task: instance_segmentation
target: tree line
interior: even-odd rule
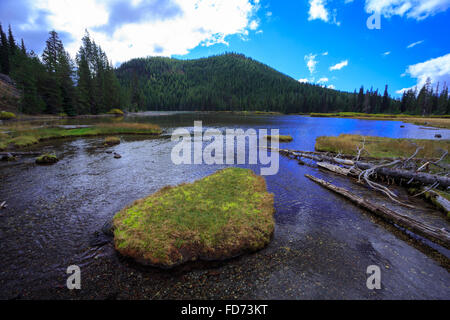
[[[439,115],[450,114],[450,100],[446,83],[433,87],[429,78],[421,89],[414,88],[405,91],[400,99],[390,97],[386,84],[383,94],[377,90],[361,88],[352,92],[344,92],[327,88],[317,84],[302,83],[242,54],[230,53],[194,60],[182,60],[160,57],[138,58],[124,63],[116,70],[100,46],[93,41],[87,31],[82,40],[82,44],[73,61],[55,30],[50,32],[43,52],[40,57],[31,50],[27,50],[22,38],[19,46],[9,25],[7,35],[0,24],[0,73],[9,75],[15,82],[22,95],[19,108],[21,112],[31,114],[41,113],[74,115],[83,114],[101,114],[115,107],[126,111],[157,110],[260,111],[275,111],[285,113],[340,112],[387,113],[400,113],[420,115]]]
[[[55,114],[66,114],[70,116],[81,114],[100,114],[127,104],[126,94],[122,91],[111,62],[109,62],[106,53],[90,37],[87,31],[82,40],[82,44],[74,61],[65,49],[62,41],[54,30],[50,32],[43,52],[40,58],[33,50],[28,51],[22,38],[20,45],[16,42],[10,25],[7,36],[0,24],[0,72],[11,77],[22,94],[18,111],[29,114],[38,114],[42,113]]]

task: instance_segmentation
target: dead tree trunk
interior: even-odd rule
[[[359,206],[364,208],[386,221],[394,223],[401,227],[405,228],[421,236],[439,244],[448,249],[450,249],[450,235],[448,231],[444,229],[439,229],[425,224],[409,217],[400,214],[383,206],[373,203],[368,200],[355,195],[343,188],[336,186],[321,179],[308,175],[304,175],[309,179],[334,192],[348,199]]]
[[[448,177],[431,174],[427,173],[411,171],[400,169],[394,169],[386,167],[382,167],[375,170],[375,173],[390,177],[392,178],[403,179],[407,181],[414,180],[426,185],[431,185],[438,182],[440,187],[444,189],[448,188],[450,185],[450,178]],[[321,162],[324,161],[344,165],[353,166],[362,170],[366,170],[374,167],[374,165],[360,161],[355,161],[346,159],[342,159],[325,155],[314,154],[297,151],[296,152],[284,149],[280,149],[279,152],[292,158],[306,158]]]

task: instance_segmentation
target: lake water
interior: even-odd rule
[[[280,157],[280,169],[277,175],[266,177],[268,190],[275,194],[276,226],[274,239],[268,247],[256,253],[204,268],[187,268],[171,272],[139,267],[117,256],[110,243],[94,246],[95,235],[112,216],[125,206],[156,191],[164,186],[194,181],[225,167],[221,165],[174,165],[169,155],[175,143],[170,140],[170,132],[179,127],[192,128],[195,120],[202,120],[204,128],[280,129],[280,133],[292,135],[294,142],[279,144],[284,148],[313,151],[317,136],[349,133],[399,138],[434,139],[435,134],[440,133],[443,139],[450,139],[450,130],[424,130],[415,125],[392,121],[384,121],[265,115],[245,115],[221,113],[151,113],[130,117],[123,120],[156,123],[164,129],[164,137],[156,138],[123,136],[121,145],[105,149],[102,145],[103,137],[48,142],[39,146],[39,150],[55,151],[62,160],[51,166],[36,166],[33,158],[24,158],[16,163],[0,163],[0,200],[7,201],[8,209],[0,211],[0,298],[144,298],[165,299],[169,298],[310,299],[450,299],[449,251],[413,236],[406,235],[305,178],[303,174],[312,174],[371,198],[375,201],[384,201],[383,197],[342,177],[321,171],[312,166],[301,166],[295,161]],[[448,221],[426,204],[417,200],[417,210],[398,209],[435,225],[448,228]],[[82,291],[70,292],[65,288],[67,266],[75,264],[82,269]],[[373,291],[366,288],[366,269],[370,264],[381,267],[382,289]],[[122,159],[115,159],[105,150],[113,150],[122,155]],[[94,119],[77,120],[75,124],[90,124]],[[248,166],[259,174],[258,165]]]

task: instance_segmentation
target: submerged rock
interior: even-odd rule
[[[175,187],[166,187],[144,199],[139,200],[119,212],[113,219],[115,249],[123,255],[130,257],[143,264],[165,268],[172,268],[188,261],[203,260],[223,260],[263,248],[271,241],[274,230],[274,204],[273,195],[267,192],[264,178],[255,174],[250,169],[228,168],[190,184],[185,184]]]
[[[114,153],[114,158],[119,159],[122,157],[120,154],[116,153]]]
[[[440,134],[435,134],[435,137],[438,138],[442,138],[442,135]]]
[[[4,155],[1,158],[2,161],[16,161],[17,159],[18,158],[14,156],[10,153],[8,153]]]
[[[58,162],[59,160],[56,155],[52,154],[44,154],[36,158],[36,163],[39,164],[53,164]]]

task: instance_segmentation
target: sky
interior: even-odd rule
[[[74,58],[86,29],[94,40],[101,46],[116,66],[132,58],[152,56],[166,56],[181,59],[192,59],[229,52],[242,53],[271,67],[301,82],[309,82],[344,91],[354,91],[362,86],[383,92],[386,84],[391,95],[399,97],[405,89],[422,86],[429,76],[434,86],[450,82],[450,0],[128,0],[0,0],[0,21],[4,29],[11,23],[16,39],[23,38],[28,49],[41,54],[49,31],[54,30],[58,32],[67,49]]]

